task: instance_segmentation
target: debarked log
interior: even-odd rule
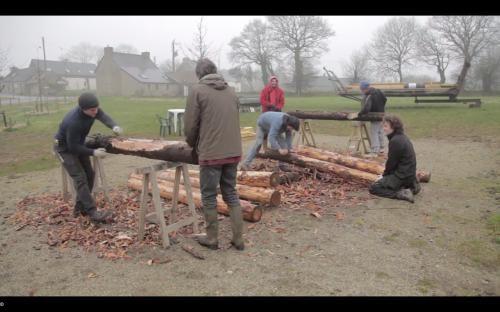
[[[262,214],[262,208],[249,202],[240,199],[240,204],[242,208],[243,219],[250,222],[256,222],[260,221]],[[158,186],[161,197],[168,199],[173,199],[174,187],[174,183],[162,180],[158,180]],[[230,209],[223,200],[221,195],[217,195],[217,209],[218,213],[228,216],[230,215]],[[142,191],[143,179],[139,179],[130,177],[127,184],[130,189]],[[195,206],[198,208],[202,208],[201,192],[196,189],[192,189],[192,193]],[[179,187],[178,201],[188,205],[188,199],[187,194],[183,186],[181,184]]]

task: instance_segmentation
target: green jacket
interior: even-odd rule
[[[196,84],[192,87],[187,99],[186,108],[184,116],[184,127],[187,143],[196,150],[199,160],[214,160],[240,156],[242,155],[242,146],[240,130],[239,113],[239,101],[237,96],[233,90],[229,88],[223,77],[218,74],[210,74],[205,76]]]

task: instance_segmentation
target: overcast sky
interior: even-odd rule
[[[41,36],[45,37],[47,60],[56,60],[70,47],[83,41],[102,46],[115,46],[122,43],[131,44],[140,51],[149,51],[159,64],[171,56],[171,41],[174,39],[184,47],[190,46],[200,16],[0,16],[0,48],[9,48],[11,65],[19,67],[27,67],[32,58],[43,58],[42,50],[37,48],[41,45]],[[338,75],[342,75],[342,62],[347,59],[352,52],[370,41],[376,29],[391,17],[385,16],[325,16],[336,34],[329,41],[330,51],[323,56],[317,65],[320,70],[324,66],[333,69]],[[217,49],[222,48],[221,60],[213,60],[225,69],[232,67],[227,57],[230,48],[228,44],[233,37],[239,35],[245,25],[253,19],[258,18],[264,20],[265,16],[206,16],[204,19],[207,30],[208,41]],[[436,76],[431,68],[419,68],[417,72]],[[427,16],[416,16],[417,21],[422,24],[427,20]]]

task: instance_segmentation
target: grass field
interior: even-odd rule
[[[471,139],[487,139],[496,140],[500,132],[500,97],[484,96],[482,107],[470,109],[465,104],[428,104],[416,106],[411,98],[389,98],[386,108],[388,112],[399,115],[405,123],[407,132],[411,138],[433,138],[450,140]],[[53,167],[57,164],[51,152],[52,139],[63,117],[75,104],[49,104],[51,114],[30,117],[27,126],[0,132],[0,176],[45,169]],[[102,97],[100,106],[124,128],[126,136],[152,138],[157,138],[159,134],[159,125],[155,114],[164,116],[167,109],[185,107],[185,98],[136,98]],[[286,110],[296,110],[355,111],[359,110],[359,103],[337,96],[324,96],[320,97],[287,97]],[[335,135],[349,135],[351,128],[349,122],[327,121],[313,121],[312,125],[314,132]],[[8,117],[20,125],[25,124],[27,120],[25,116],[26,112],[33,110],[34,104],[22,104],[18,105],[3,105],[0,109],[5,111]],[[254,126],[259,113],[241,113],[241,126]],[[96,121],[91,133],[109,133],[109,130]],[[170,139],[179,139],[177,136]]]

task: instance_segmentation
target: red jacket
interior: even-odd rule
[[[261,92],[260,97],[260,101],[262,108],[262,112],[269,111],[268,106],[274,105],[274,108],[277,109],[282,110],[284,106],[285,102],[284,92],[279,86],[279,82],[276,76],[271,76],[269,82],[264,88]],[[277,84],[274,88],[271,86],[271,80],[276,78]]]

